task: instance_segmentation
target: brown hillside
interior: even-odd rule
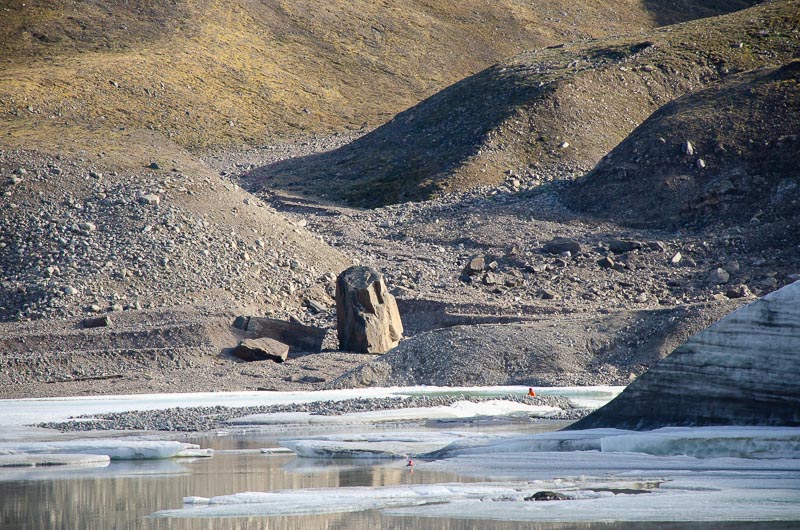
[[[51,145],[55,138],[103,137],[104,141],[128,142],[130,130],[147,129],[160,132],[185,148],[247,142],[260,144],[265,137],[360,127],[363,123],[378,123],[440,89],[502,58],[534,47],[650,28],[660,24],[742,8],[752,2],[696,2],[684,9],[666,9],[653,2],[643,5],[637,0],[618,1],[612,14],[602,2],[553,0],[528,5],[511,0],[492,2],[406,2],[396,6],[364,1],[337,3],[309,0],[269,2],[253,0],[173,0],[166,2],[147,0],[78,1],[74,0],[11,0],[4,3],[0,26],[0,117],[4,132],[2,141],[15,145]]]
[[[785,249],[800,243],[800,175],[797,168],[797,156],[800,151],[800,61],[793,61],[779,69],[764,69],[732,76],[719,86],[688,95],[664,106],[640,126],[589,173],[569,190],[568,196],[574,206],[583,211],[630,226],[672,229],[683,226],[698,228],[716,224],[750,226],[756,245],[779,243]],[[783,237],[789,237],[793,244],[780,243]],[[687,152],[686,142],[691,143],[691,153]]]
[[[676,97],[710,85],[731,74],[761,66],[782,64],[800,51],[800,10],[795,2],[771,2],[729,15],[681,24],[634,37],[604,39],[552,47],[518,55],[454,85],[395,117],[392,121],[351,144],[327,154],[271,165],[252,173],[258,186],[279,186],[315,194],[322,190],[332,198],[365,207],[425,198],[445,191],[499,183],[510,173],[524,180],[545,179],[588,170],[655,110]]]

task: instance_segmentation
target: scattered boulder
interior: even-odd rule
[[[238,358],[248,362],[257,361],[270,360],[280,363],[284,362],[288,357],[289,349],[288,345],[273,339],[264,337],[256,339],[247,339],[242,341],[233,349],[232,354]]]
[[[597,264],[602,268],[610,268],[614,269],[615,263],[612,258],[608,257],[603,257],[597,261]]]
[[[108,327],[111,323],[111,319],[106,315],[102,316],[96,317],[89,317],[82,320],[82,327],[87,329],[91,328],[104,327]]]
[[[724,269],[719,267],[714,269],[709,273],[708,278],[709,283],[713,285],[720,285],[728,283],[730,278],[730,274]]]
[[[394,348],[402,337],[403,327],[395,299],[388,291],[381,274],[371,267],[353,266],[341,273],[337,279],[336,288],[337,332],[341,350],[365,353],[384,353]]]
[[[543,250],[548,253],[556,255],[560,255],[565,252],[569,252],[574,255],[582,251],[579,243],[573,239],[564,237],[554,237],[552,240],[544,245]]]
[[[614,239],[616,240],[611,240],[608,244],[610,250],[616,254],[620,254],[629,252],[643,248],[642,242],[632,240]]]
[[[471,258],[462,271],[462,276],[469,277],[480,274],[485,270],[486,266],[486,261],[484,257],[480,256],[475,257]]]
[[[746,284],[739,284],[730,287],[727,289],[726,294],[727,297],[732,299],[741,298],[748,298],[754,296]]]
[[[139,199],[139,203],[147,205],[154,205],[156,206],[160,204],[160,196],[153,194],[144,194]]]

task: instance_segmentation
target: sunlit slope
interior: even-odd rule
[[[526,182],[585,173],[655,110],[677,97],[711,85],[735,73],[763,66],[779,66],[800,52],[800,9],[795,1],[771,2],[728,15],[693,21],[627,37],[610,37],[521,53],[453,85],[400,114],[380,128],[335,152],[260,168],[253,177],[264,186],[285,186],[313,193],[325,193],[333,199],[366,207],[425,198],[452,190],[498,183],[512,175]]]
[[[586,0],[578,3],[559,0],[531,3],[514,0],[449,2],[326,2],[317,0],[263,1],[113,0],[105,2],[53,0],[4,1],[0,29],[0,114],[4,142],[26,145],[56,143],[66,138],[101,137],[105,142],[124,141],[131,129],[150,129],[164,134],[186,148],[230,143],[263,141],[264,136],[337,129],[379,123],[447,85],[481,69],[503,57],[540,46],[650,28],[657,24],[742,8],[753,2],[695,2],[691,8],[678,11],[632,0],[620,0],[611,11],[605,2]]]

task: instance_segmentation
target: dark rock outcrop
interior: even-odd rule
[[[336,291],[337,332],[341,350],[365,353],[383,353],[394,348],[402,337],[403,327],[395,299],[388,291],[381,274],[369,267],[355,266],[346,270],[337,278]]]
[[[800,425],[800,280],[766,296],[734,312],[690,339],[626,388],[622,394],[608,404],[569,428],[580,429],[607,427],[630,429],[650,429],[664,426],[737,425]]]

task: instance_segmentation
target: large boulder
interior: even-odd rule
[[[395,299],[388,291],[381,274],[369,267],[355,266],[343,271],[337,279],[336,290],[337,332],[341,350],[365,353],[384,353],[394,348],[402,337],[403,327]]]
[[[650,429],[671,425],[682,426],[719,425],[800,425],[800,282],[796,282],[735,311],[690,339],[626,388],[624,392],[605,406],[569,427],[573,429],[601,428]]]

